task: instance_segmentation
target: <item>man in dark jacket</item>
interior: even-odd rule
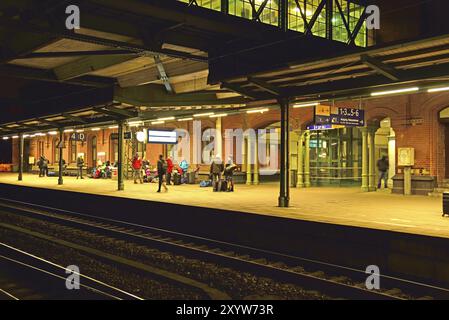
[[[44,169],[44,158],[45,157],[41,156],[38,161],[37,163],[39,170],[39,177],[41,177],[45,176]]]
[[[387,157],[385,156],[384,156],[377,162],[377,166],[379,171],[379,176],[378,189],[381,189],[382,181],[383,179],[385,188],[388,188],[388,178],[389,162]]]
[[[78,156],[76,164],[78,169],[77,179],[85,179],[83,178],[83,174],[84,160],[82,155]]]
[[[212,182],[214,187],[214,191],[220,191],[221,189],[221,182],[222,174],[224,170],[224,166],[222,161],[219,155],[217,155],[211,164],[210,169],[210,173],[212,177]],[[215,188],[217,182],[218,184],[217,188]]]
[[[159,183],[159,187],[157,192],[161,193],[161,187],[162,185],[167,193],[168,189],[164,180],[167,170],[167,164],[163,157],[163,155],[160,155],[159,158],[157,165],[157,170]]]

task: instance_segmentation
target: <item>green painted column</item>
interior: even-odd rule
[[[257,135],[255,139],[254,156],[254,165],[253,184],[255,185],[259,185],[259,167],[258,148],[258,140]]]
[[[360,129],[362,134],[362,186],[361,188],[362,192],[369,192],[369,168],[368,147],[368,128],[364,127]]]
[[[24,137],[23,133],[20,133],[19,136],[19,156],[18,181],[23,181],[23,172],[24,154]]]
[[[125,121],[122,120],[118,121],[118,174],[118,191],[123,191],[124,189],[124,169],[125,167],[124,163],[125,159],[124,154],[124,122]]]
[[[376,181],[376,174],[375,153],[375,134],[377,130],[377,128],[370,128],[368,129],[369,151],[369,191],[372,192],[377,190]]]
[[[310,131],[308,131],[304,134],[305,136],[305,147],[304,166],[304,186],[307,188],[311,187],[310,167]]]
[[[252,183],[252,175],[251,168],[252,170],[251,164],[252,160],[251,147],[251,139],[249,135],[246,140],[247,140],[247,149],[246,147],[247,155],[246,172],[247,180],[246,178],[246,183],[247,185],[251,185]]]
[[[58,181],[58,185],[63,185],[63,150],[62,146],[63,140],[63,134],[64,130],[63,128],[59,128],[59,150],[58,148],[59,156],[59,164]]]
[[[297,182],[296,187],[299,188],[304,188],[304,157],[303,152],[304,134],[300,131],[298,132],[299,140],[298,138],[297,157]]]

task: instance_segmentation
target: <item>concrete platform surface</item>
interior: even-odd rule
[[[291,189],[291,208],[281,208],[277,207],[279,188],[277,183],[264,184],[256,186],[237,185],[235,193],[214,193],[211,188],[201,188],[197,185],[169,186],[169,193],[157,193],[157,184],[135,184],[131,181],[127,181],[125,185],[125,191],[116,191],[117,182],[110,180],[97,180],[86,178],[82,181],[72,177],[64,177],[64,186],[57,186],[57,178],[52,177],[40,178],[35,175],[26,174],[22,182],[17,181],[17,174],[1,173],[0,178],[1,183],[105,195],[110,196],[147,200],[177,204],[228,210],[242,212],[311,221],[392,231],[431,236],[449,238],[449,218],[442,218],[442,199],[433,197],[392,195],[386,190],[370,193],[362,193],[359,188],[325,188]]]

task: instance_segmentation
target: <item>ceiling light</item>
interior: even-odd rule
[[[442,87],[438,88],[433,88],[428,90],[429,93],[432,93],[445,91],[449,91],[449,87]]]
[[[156,120],[161,121],[166,121],[175,120],[175,117],[173,116],[171,117],[159,118]]]
[[[215,114],[210,116],[210,118],[214,118],[225,117],[228,115],[225,113],[221,113],[223,114]]]
[[[110,126],[109,129],[118,129],[118,125],[114,125],[116,126]]]
[[[130,122],[127,124],[131,127],[137,127],[143,125],[143,122],[141,121],[133,121],[135,122]]]
[[[57,135],[57,132],[55,131],[51,131],[47,133],[50,135]]]
[[[317,102],[311,102],[309,103],[295,104],[294,103],[293,108],[299,108],[310,107],[317,106],[321,103]]]
[[[257,113],[263,113],[269,111],[269,109],[267,108],[263,108],[265,109],[261,109],[249,110],[247,112],[248,114]]]
[[[166,122],[164,121],[155,121],[151,122],[152,125],[163,124]]]
[[[92,128],[91,131],[99,131],[102,129],[100,128]]]
[[[194,117],[202,117],[211,116],[215,114],[212,112],[208,113],[196,114],[192,116]]]
[[[8,137],[3,137],[3,140],[8,140],[10,138]]]
[[[191,116],[190,118],[186,118],[178,119],[179,122],[188,121],[194,120],[193,119]]]
[[[20,136],[14,136],[11,138],[16,139],[20,138],[18,137]]]
[[[414,87],[410,88],[400,89],[388,91],[375,92],[371,93],[371,96],[378,96],[387,95],[404,93],[413,92],[419,91],[419,87]]]
[[[67,129],[63,131],[66,133],[74,132],[74,129]]]

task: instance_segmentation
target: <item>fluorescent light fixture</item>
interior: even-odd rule
[[[311,102],[309,103],[305,103],[295,104],[294,103],[293,108],[299,108],[312,107],[317,106],[321,103],[319,102]]]
[[[153,125],[163,124],[166,122],[164,121],[154,121],[150,123]]]
[[[84,129],[80,129],[75,131],[78,133],[83,133],[84,131]]]
[[[143,125],[143,122],[141,121],[133,121],[135,122],[130,122],[127,124],[131,127],[135,127]]]
[[[9,137],[3,137],[3,140],[9,140]]]
[[[194,119],[191,117],[187,118],[178,119],[179,122],[190,121]]]
[[[28,137],[32,138],[36,137],[36,134],[33,134]]]
[[[449,91],[449,87],[442,87],[438,88],[433,88],[428,90],[428,93],[433,93],[438,92]]]
[[[205,117],[214,115],[214,113],[212,112],[208,112],[210,113],[206,113],[196,114],[192,116],[194,117]]]
[[[27,138],[31,136],[27,134],[26,134],[22,136],[24,137],[22,138]]]
[[[51,131],[47,133],[50,135],[56,135],[59,133],[55,131]]]
[[[92,128],[91,131],[99,131],[102,129],[100,128]]]
[[[74,129],[68,129],[64,130],[65,133],[69,133],[74,132]]]
[[[259,113],[263,113],[269,111],[269,109],[267,108],[263,108],[265,109],[260,109],[248,110],[247,112],[248,114]]]
[[[44,136],[47,134],[41,133],[37,133],[34,135],[39,136]]]
[[[175,120],[175,117],[173,116],[171,117],[159,118],[156,120],[161,121],[168,121]]]
[[[419,87],[411,87],[413,88],[397,89],[398,90],[385,91],[375,92],[371,93],[371,96],[378,96],[387,95],[404,93],[413,92],[419,91]]]
[[[118,129],[118,125],[114,125],[116,126],[110,126],[109,129]]]
[[[210,118],[212,118],[225,117],[229,114],[223,113],[221,114],[215,114],[210,116]]]
[[[18,139],[20,137],[18,136],[13,136],[12,139]]]

